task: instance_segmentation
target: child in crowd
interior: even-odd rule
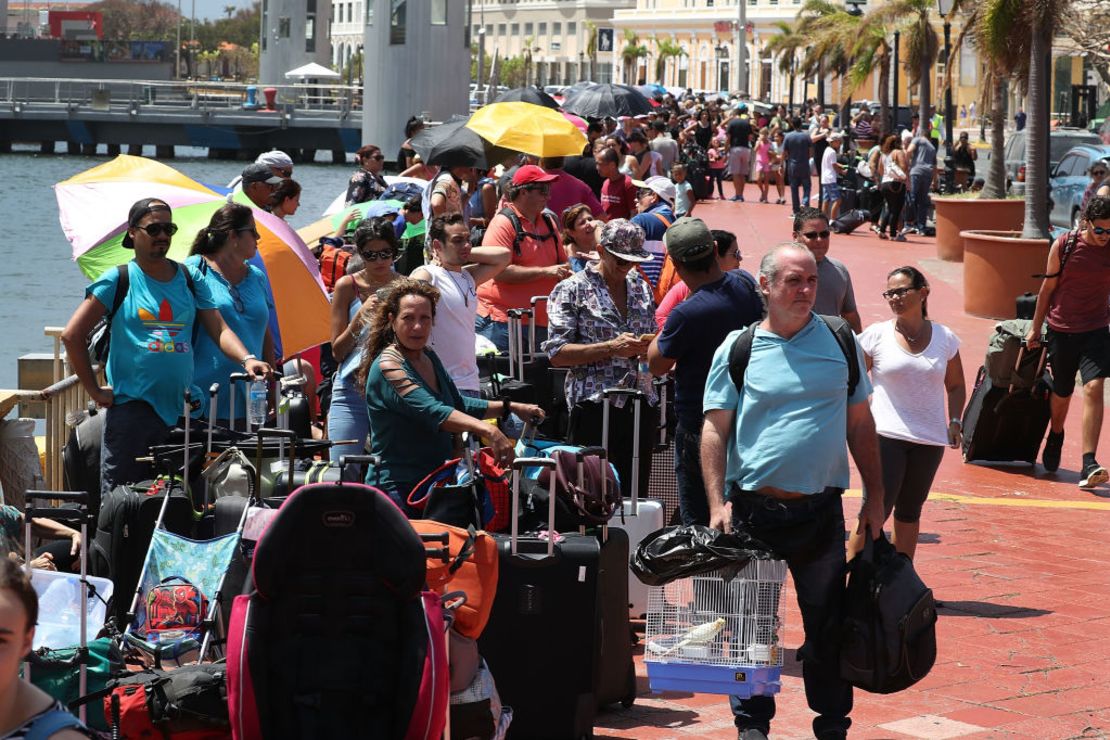
[[[692,185],[686,179],[686,165],[679,163],[672,165],[671,174],[676,190],[675,209],[676,217],[681,218],[691,214],[697,201]]]
[[[772,147],[769,128],[765,126],[759,130],[758,139],[754,147],[756,170],[756,178],[760,191],[759,203],[768,203],[768,196],[772,155]]]
[[[712,197],[712,183],[715,181],[719,199],[724,199],[723,184],[725,177],[728,152],[723,137],[717,137],[707,151],[710,181],[710,197]]]

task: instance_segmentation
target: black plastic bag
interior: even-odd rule
[[[763,560],[773,558],[770,547],[742,531],[736,531],[728,534],[700,525],[666,527],[646,536],[637,547],[630,560],[631,569],[641,582],[649,586],[661,586],[681,578],[718,571],[729,581],[752,559]]]

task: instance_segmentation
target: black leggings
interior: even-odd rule
[[[709,168],[710,187],[709,189],[710,195],[712,192],[712,184],[715,180],[718,193],[720,199],[724,199],[723,185],[726,169],[722,168],[717,169]]]
[[[881,184],[880,191],[886,204],[886,209],[879,223],[879,230],[881,234],[887,228],[889,222],[889,232],[891,237],[897,236],[901,223],[906,195],[906,187],[904,182],[887,182]]]
[[[894,439],[879,435],[879,448],[885,494],[884,511],[888,518],[893,510],[895,520],[905,523],[919,522],[922,508],[944,453],[944,446],[928,445]]]

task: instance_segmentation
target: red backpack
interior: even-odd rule
[[[344,248],[332,246],[325,244],[320,255],[320,272],[322,280],[329,295],[334,291],[336,282],[346,274],[347,266],[352,256],[352,252]]]

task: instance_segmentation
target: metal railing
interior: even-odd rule
[[[265,106],[264,86],[232,82],[215,82],[198,80],[180,81],[120,80],[66,78],[0,77],[0,105],[21,106],[89,107],[95,110],[107,110],[114,106],[128,108],[132,106],[150,107],[157,110],[178,109],[207,111],[262,110]],[[360,109],[362,104],[362,87],[326,83],[276,85],[276,103],[279,108],[294,108],[300,110],[347,111]],[[254,106],[249,105],[248,87],[255,87]]]

